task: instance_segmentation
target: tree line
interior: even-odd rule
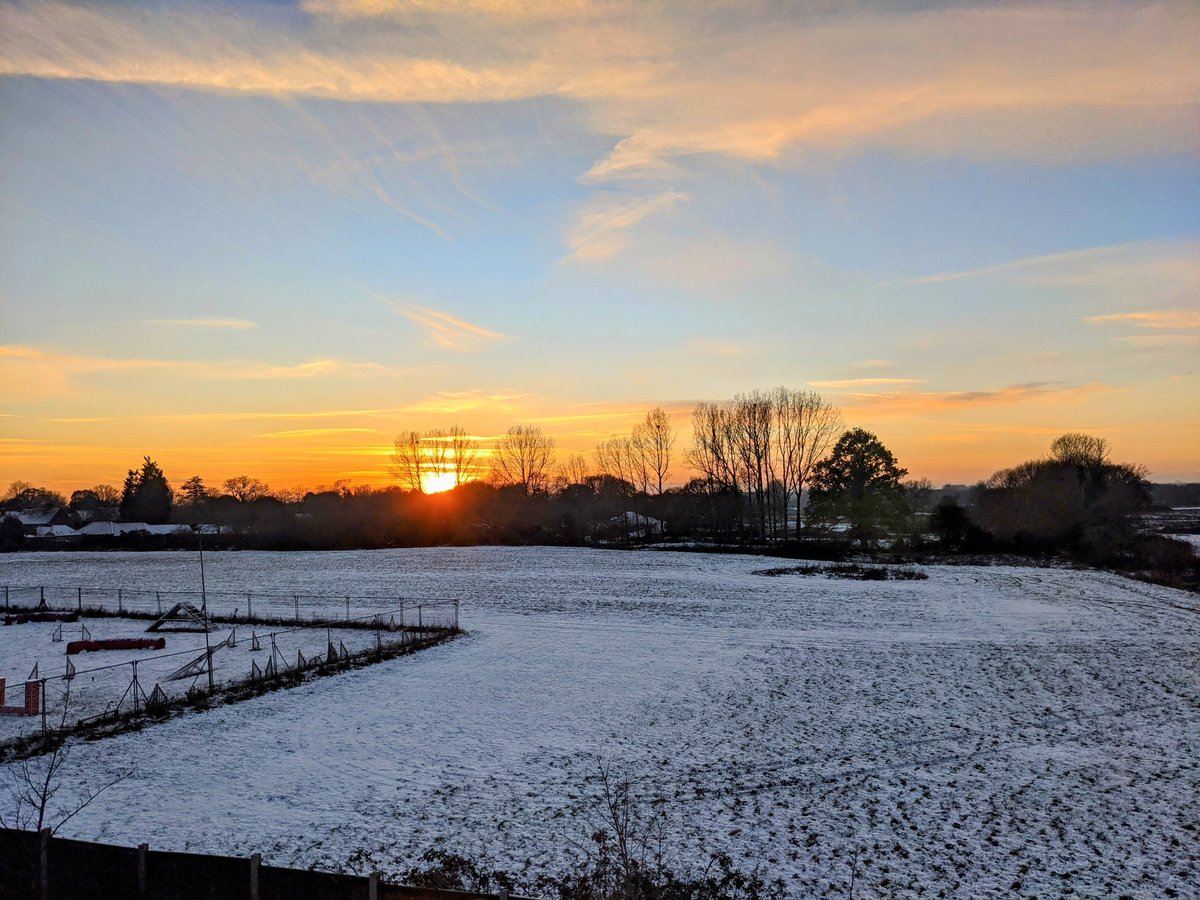
[[[459,426],[397,434],[388,460],[392,484],[381,489],[342,481],[316,490],[273,491],[265,482],[245,474],[226,479],[214,490],[195,474],[173,489],[161,467],[149,456],[129,472],[120,490],[101,484],[66,497],[17,481],[0,501],[3,510],[65,505],[82,519],[114,516],[127,521],[221,524],[245,546],[351,547],[492,543],[632,544],[640,541],[687,540],[811,552],[820,547],[878,551],[1059,553],[1102,563],[1135,561],[1147,551],[1137,531],[1137,516],[1152,504],[1145,468],[1112,461],[1105,439],[1078,433],[1063,434],[1050,445],[1048,456],[1003,469],[973,487],[937,495],[928,480],[905,480],[908,472],[877,436],[861,428],[847,428],[839,409],[815,392],[780,387],[697,404],[691,415],[691,442],[681,453],[671,414],[657,406],[629,430],[597,442],[591,454],[573,453],[559,461],[554,439],[532,424],[515,424],[489,446]],[[680,484],[671,479],[685,469],[692,477]]]

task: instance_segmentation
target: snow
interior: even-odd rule
[[[1190,546],[1195,553],[1200,553],[1200,534],[1173,534],[1168,536],[1172,539],[1186,543]]]
[[[441,549],[342,553],[205,553],[210,588],[458,597],[468,636],[427,651],[73,749],[68,766],[70,783],[81,788],[132,766],[135,775],[112,788],[65,826],[65,836],[175,849],[245,854],[260,850],[269,864],[346,868],[400,872],[435,845],[511,870],[557,869],[593,828],[598,759],[632,780],[642,796],[663,800],[675,860],[699,867],[713,851],[729,852],[741,866],[785,879],[796,896],[842,891],[849,879],[849,853],[860,847],[858,886],[867,896],[937,889],[968,895],[1055,894],[1162,896],[1170,889],[1192,895],[1200,873],[1197,643],[1200,611],[1196,596],[1096,572],[1008,567],[927,567],[927,581],[868,582],[751,574],[779,561],[749,556],[534,548]],[[185,590],[195,586],[195,560],[185,553],[37,553],[0,557],[0,580],[9,584],[102,585]]]

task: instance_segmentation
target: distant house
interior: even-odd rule
[[[40,540],[43,539],[51,539],[61,541],[75,541],[81,538],[80,533],[74,528],[68,525],[37,526],[35,537]]]
[[[189,525],[170,524],[154,525],[141,522],[119,522],[97,521],[88,523],[78,530],[78,534],[82,536],[116,536],[138,532],[144,532],[154,535],[169,535],[191,531]]]
[[[30,537],[37,536],[39,528],[45,528],[57,526],[69,526],[72,520],[72,515],[68,509],[60,507],[53,508],[31,509],[12,511],[5,514],[9,517],[15,518],[21,523],[23,534]]]
[[[114,521],[119,518],[119,507],[82,507],[76,509],[75,512],[79,519],[84,523],[103,521]]]

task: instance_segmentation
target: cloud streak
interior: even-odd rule
[[[1091,316],[1087,317],[1087,321],[1094,324],[1130,324],[1141,328],[1179,330],[1200,330],[1200,311],[1192,310],[1151,310],[1153,311],[1130,312]]]
[[[374,363],[324,359],[289,365],[277,365],[224,361],[218,362],[141,358],[104,357],[58,352],[25,345],[0,345],[0,369],[8,368],[14,379],[27,382],[68,380],[75,377],[106,373],[133,372],[163,372],[192,378],[242,380],[309,379],[323,376],[364,377],[393,377],[404,374],[411,370]]]
[[[1098,382],[1081,385],[1067,385],[1049,382],[1031,382],[980,391],[941,391],[937,392],[895,391],[864,393],[850,393],[846,395],[845,407],[873,415],[908,416],[930,413],[1015,405],[1046,401],[1065,402],[1077,401],[1113,388]]]
[[[145,324],[157,326],[189,328],[242,330],[250,330],[258,327],[257,323],[248,320],[231,318],[196,318],[192,319],[155,319],[145,320]]]
[[[566,261],[585,263],[596,263],[610,259],[623,251],[630,241],[629,231],[647,218],[666,212],[688,200],[687,194],[669,191],[644,196],[625,194],[600,193],[594,196],[579,212],[566,237],[566,243],[570,251]]]
[[[920,383],[921,379],[877,377],[879,378],[859,378],[834,380],[812,381],[808,382],[809,386],[821,388],[840,388],[885,385],[915,384]]]
[[[477,352],[493,342],[508,340],[510,336],[487,328],[440,310],[416,304],[400,302],[368,290],[366,292],[396,314],[425,328],[429,342],[438,347],[463,352]]]

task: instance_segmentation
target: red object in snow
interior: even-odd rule
[[[144,638],[124,638],[121,639],[81,640],[67,642],[66,655],[73,655],[86,651],[113,650],[148,649],[162,650],[167,646],[165,638],[148,639]]]
[[[24,686],[24,705],[11,707],[3,706],[5,690],[5,679],[0,678],[0,715],[38,715],[41,711],[41,683],[37,681],[26,682]]]

